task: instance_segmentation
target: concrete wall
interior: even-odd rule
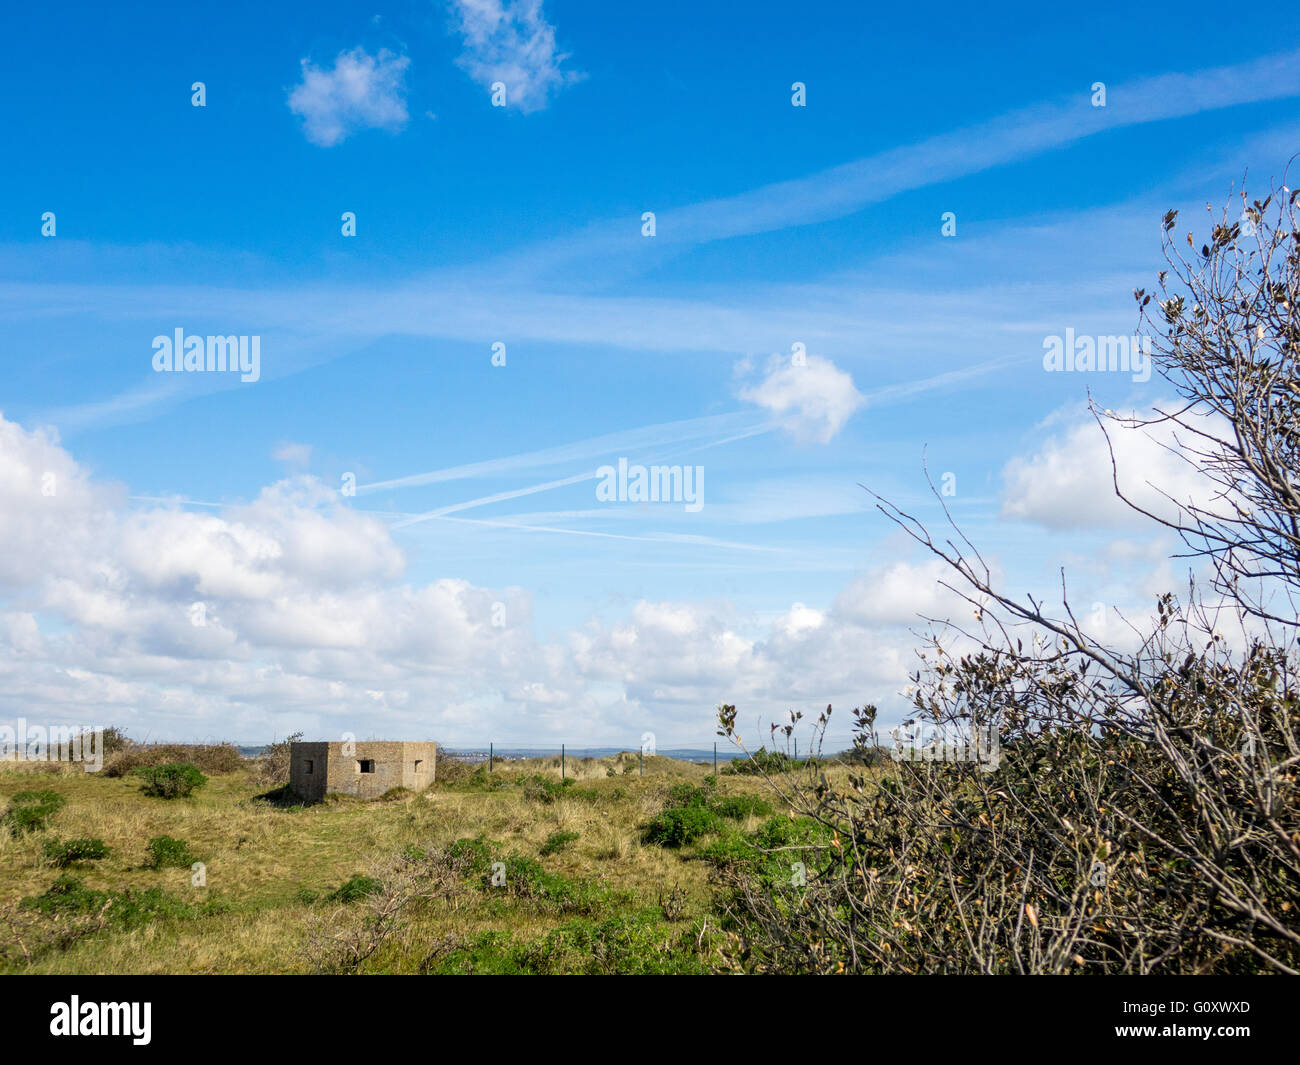
[[[352,745],[353,752],[345,756],[342,743],[308,742],[291,744],[290,787],[297,796],[307,801],[318,801],[331,793],[352,795],[364,799],[378,798],[393,787],[403,786],[413,791],[423,790],[435,781],[436,743],[427,742],[358,741]]]

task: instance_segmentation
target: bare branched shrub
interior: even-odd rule
[[[1207,504],[1167,497],[1176,516],[1150,515],[1177,532],[1209,569],[1210,599],[1190,576],[1186,596],[1162,595],[1150,620],[1123,647],[1100,641],[1077,622],[1063,581],[1061,608],[1049,612],[1035,597],[1017,601],[994,588],[989,566],[959,528],[937,541],[918,519],[879,499],[879,509],[958,574],[951,588],[967,600],[978,623],[971,631],[950,623],[936,629],[914,679],[916,717],[943,730],[998,730],[998,762],[899,761],[879,779],[855,771],[846,787],[832,786],[814,766],[782,791],[792,811],[825,834],[794,848],[807,877],[787,878],[774,854],[724,871],[734,966],[764,971],[1300,973],[1300,683],[1295,596],[1300,589],[1300,493],[1296,490],[1300,336],[1295,317],[1300,247],[1292,194],[1284,193],[1246,207],[1250,227],[1221,220],[1190,261],[1165,244],[1178,284],[1160,275],[1165,336],[1152,357],[1157,369],[1182,395],[1182,407],[1139,421],[1096,412],[1110,432],[1172,425],[1176,450],[1215,486]],[[866,708],[855,722],[862,747],[875,747],[875,710]],[[735,707],[720,710],[721,733],[734,734]],[[1144,316],[1152,299],[1136,292]]]
[[[286,786],[290,779],[290,760],[291,744],[302,741],[304,734],[300,731],[290,735],[268,746],[257,759],[254,766],[254,777],[257,784],[264,787],[273,788]]]
[[[207,744],[142,744],[120,737],[122,741],[116,753],[106,759],[103,771],[106,777],[128,776],[137,769],[168,764],[188,763],[194,765],[206,773],[217,774],[236,772],[245,767],[245,761],[237,747],[229,743]]]
[[[1171,270],[1159,273],[1160,298],[1139,289],[1135,294],[1143,324],[1158,336],[1155,366],[1183,401],[1178,408],[1124,423],[1145,426],[1164,424],[1174,429],[1177,454],[1215,487],[1208,503],[1167,496],[1175,516],[1158,515],[1126,502],[1177,533],[1193,554],[1211,560],[1214,588],[1254,616],[1293,628],[1297,623],[1296,589],[1300,587],[1300,326],[1296,305],[1300,258],[1296,202],[1300,194],[1283,186],[1260,202],[1240,193],[1243,209],[1237,222],[1225,210],[1198,251],[1192,233],[1186,233],[1187,254],[1176,237],[1177,212],[1168,212],[1163,221],[1163,245]]]
[[[32,911],[12,903],[0,908],[0,966],[19,968],[26,967],[48,953],[67,950],[76,942],[103,929],[107,923],[112,901],[108,900],[94,913],[57,913],[51,916]]]
[[[313,914],[308,917],[304,953],[311,968],[318,973],[355,974],[385,946],[401,938],[408,928],[408,917],[413,908],[437,900],[454,913],[473,891],[469,879],[473,871],[473,856],[437,846],[427,853],[409,849],[392,855],[372,865],[367,873],[379,888],[351,905],[335,907],[327,914]],[[439,954],[453,947],[445,943],[425,946],[426,963],[430,965]]]

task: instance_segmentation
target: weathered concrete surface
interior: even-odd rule
[[[378,798],[393,787],[403,786],[415,792],[425,789],[435,780],[436,744],[432,742],[357,741],[348,745],[350,753],[344,754],[345,743],[337,742],[295,742],[290,747],[290,789],[299,797],[307,801],[318,801],[331,793],[352,795],[364,799]]]

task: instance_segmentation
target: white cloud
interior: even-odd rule
[[[310,464],[313,449],[312,445],[285,441],[277,445],[272,454],[274,460],[293,466],[304,467]]]
[[[1115,495],[1114,473],[1126,497],[1154,514],[1171,520],[1178,511],[1171,500],[1215,510],[1214,486],[1180,454],[1174,431],[1167,423],[1147,429],[1127,428],[1113,424],[1107,425],[1114,456],[1114,468],[1106,438],[1096,420],[1089,417],[1044,442],[1033,456],[1010,460],[1003,472],[1002,516],[1037,523],[1056,530],[1087,528],[1142,528],[1155,533],[1151,520],[1133,510]],[[1208,419],[1198,429],[1222,437],[1223,427]]]
[[[802,363],[796,364],[789,357],[773,356],[768,365],[767,375],[760,384],[742,389],[741,398],[776,414],[784,428],[798,439],[827,443],[836,435],[853,413],[863,405],[865,398],[856,388],[850,374],[837,368],[829,359],[807,354]]]
[[[410,59],[382,49],[374,57],[359,47],[339,54],[331,71],[317,67],[307,59],[301,60],[303,81],[290,92],[289,108],[304,120],[304,131],[309,141],[323,147],[334,146],[361,129],[378,128],[394,131],[401,129],[407,121],[405,75]]]
[[[836,598],[833,614],[840,620],[868,626],[894,624],[920,626],[923,618],[963,622],[970,619],[974,608],[958,592],[968,591],[959,576],[942,559],[931,559],[919,564],[892,563],[855,578]]]
[[[462,35],[464,50],[456,62],[477,82],[488,88],[497,81],[506,85],[506,104],[527,113],[545,108],[552,96],[562,88],[581,79],[582,73],[560,69],[568,55],[557,52],[554,28],[543,17],[541,0],[453,0],[457,31]]]
[[[726,602],[638,601],[625,610],[542,640],[534,635],[532,598],[524,588],[484,588],[450,575],[414,584],[388,525],[347,505],[337,491],[306,475],[266,487],[251,503],[200,513],[170,505],[128,506],[125,490],[102,488],[50,434],[0,420],[0,717],[120,726],[157,738],[265,739],[301,729],[316,737],[353,733],[476,741],[633,743],[649,728],[664,743],[712,736],[712,707],[727,701],[742,707],[751,739],[759,716],[770,723],[792,707],[814,712],[830,702],[845,710],[866,700],[896,709],[914,659],[916,613],[943,614],[935,564],[890,567],[850,585],[830,608],[800,602],[771,617],[749,617]],[[42,471],[57,470],[57,495],[41,495]],[[846,713],[835,737],[847,740]]]

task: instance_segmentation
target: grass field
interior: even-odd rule
[[[370,803],[343,798],[304,808],[268,798],[249,768],[215,775],[189,799],[146,797],[138,777],[86,773],[76,766],[9,765],[0,770],[0,810],[20,791],[49,788],[67,801],[39,831],[0,832],[0,942],[5,970],[43,973],[554,972],[692,972],[717,967],[719,931],[710,878],[714,866],[700,854],[721,840],[745,841],[774,817],[774,811],[735,796],[771,797],[762,778],[723,775],[714,783],[708,767],[654,756],[638,777],[635,755],[571,761],[563,787],[555,759],[501,764],[491,776],[464,766],[440,767],[441,779],[428,791]],[[645,827],[666,809],[705,793],[728,815],[704,819],[705,833],[682,847],[644,842]],[[196,885],[191,867],[151,868],[145,845],[159,835],[183,841],[203,868],[204,884]],[[103,858],[61,869],[46,856],[46,841],[100,838],[111,851]],[[353,877],[352,898],[332,896]],[[31,902],[46,897],[46,913]]]

